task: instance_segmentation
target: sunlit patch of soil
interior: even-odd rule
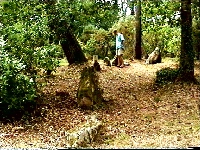
[[[199,85],[191,84],[171,84],[156,88],[154,85],[155,76],[156,71],[164,67],[171,67],[175,68],[179,65],[173,61],[168,60],[158,64],[150,65],[146,65],[144,60],[135,60],[130,62],[130,66],[126,66],[122,68],[104,66],[102,60],[100,63],[102,70],[98,73],[100,86],[104,91],[103,95],[109,106],[95,111],[104,122],[104,126],[99,137],[96,142],[91,145],[91,147],[98,148],[158,148],[177,147],[186,148],[190,146],[199,146],[200,135],[199,116],[199,103],[200,98]],[[93,111],[89,110],[84,111],[78,108],[76,104],[76,94],[78,87],[81,69],[85,66],[77,65],[70,66],[61,66],[54,75],[56,75],[49,79],[47,86],[43,89],[44,95],[44,99],[48,102],[44,107],[43,117],[37,118],[32,118],[32,122],[27,122],[23,124],[16,122],[13,124],[1,125],[0,130],[0,147],[5,147],[28,148],[34,147],[40,148],[67,147],[65,135],[65,131],[69,130],[85,120],[86,115],[93,113]],[[197,62],[195,65],[195,76],[199,79],[200,71],[200,66]],[[24,130],[17,132],[12,130],[14,126],[23,126]]]

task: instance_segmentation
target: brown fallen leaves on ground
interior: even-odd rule
[[[128,67],[121,68],[104,66],[102,61],[100,62],[102,70],[98,73],[100,80],[100,86],[104,91],[103,95],[109,106],[95,111],[100,117],[98,118],[104,121],[104,127],[98,139],[90,146],[96,148],[162,148],[173,147],[186,148],[192,146],[199,146],[200,135],[199,116],[199,104],[200,96],[199,85],[191,84],[171,84],[157,88],[154,86],[155,72],[164,67],[176,67],[177,63],[168,61],[163,63],[151,65],[147,65],[142,61],[133,60]],[[47,86],[43,89],[44,97],[47,103],[43,108],[43,117],[32,118],[32,121],[23,123],[17,122],[0,126],[0,148],[6,148],[12,147],[15,148],[57,148],[66,147],[67,144],[65,136],[66,131],[85,121],[85,116],[94,112],[90,110],[82,110],[76,107],[76,93],[78,88],[80,72],[84,66],[76,65],[64,66],[60,67],[53,77],[49,79]],[[195,69],[195,75],[198,79],[200,75],[200,65],[196,62]]]

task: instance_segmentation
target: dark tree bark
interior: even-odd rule
[[[83,63],[87,61],[87,60],[83,52],[82,51],[81,47],[78,42],[74,35],[73,34],[70,28],[71,27],[65,27],[64,25],[61,27],[65,28],[65,31],[61,33],[57,32],[57,34],[60,34],[56,36],[59,37],[61,45],[69,64],[78,63]]]
[[[181,0],[181,46],[180,63],[180,79],[184,81],[194,81],[194,54],[192,36],[192,24],[191,7],[191,0]]]
[[[138,0],[137,4],[136,17],[136,38],[135,53],[135,59],[141,59],[142,57],[141,42],[142,33],[141,28],[141,0]]]

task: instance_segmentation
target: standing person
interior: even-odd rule
[[[115,28],[114,32],[113,32],[116,37],[116,49],[117,63],[117,67],[123,68],[124,66],[123,56],[124,50],[124,39],[125,41],[123,34],[118,32]]]

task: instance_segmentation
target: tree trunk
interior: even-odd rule
[[[67,21],[68,20],[62,20],[62,18],[57,18],[59,15],[59,11],[56,11],[55,5],[57,1],[55,0],[50,1],[46,0],[45,2],[47,5],[47,13],[49,16],[49,26],[52,31],[52,33],[54,33],[57,39],[54,39],[55,42],[55,40],[60,41],[61,45],[67,59],[69,64],[78,63],[83,63],[87,61],[87,60],[83,52],[82,51],[81,47],[73,33]]]
[[[62,34],[61,33],[57,32],[58,33],[56,34],[61,34],[61,37],[60,35],[58,35],[60,40],[61,45],[67,59],[69,64],[78,63],[83,63],[87,61],[87,60],[83,52],[82,51],[81,47],[78,42],[74,35],[73,35],[71,30],[70,27],[66,27],[64,32]]]
[[[194,81],[194,53],[192,41],[192,24],[191,7],[191,0],[181,0],[181,46],[180,63],[180,79],[183,81]]]
[[[136,38],[135,53],[135,59],[140,59],[142,58],[141,43],[141,38],[142,34],[141,27],[141,0],[138,0],[137,4],[136,17]]]

